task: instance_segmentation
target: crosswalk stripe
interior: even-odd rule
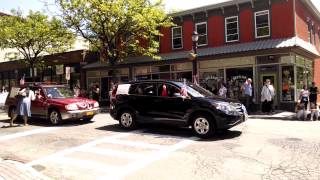
[[[94,161],[76,158],[64,157],[60,157],[58,158],[52,159],[51,162],[52,162],[60,164],[76,166],[85,169],[90,169],[99,171],[104,172],[111,172],[119,170],[119,167],[108,165],[104,163],[96,162]]]
[[[110,156],[123,158],[134,159],[144,158],[146,155],[144,154],[128,152],[113,150],[109,149],[105,149],[94,147],[91,147],[83,149],[79,150],[82,152],[96,153],[94,154],[105,155]]]
[[[122,133],[111,136],[107,136],[103,138],[88,142],[88,143],[80,145],[80,146],[75,147],[63,150],[50,155],[44,157],[30,162],[25,164],[31,166],[45,162],[55,158],[64,156],[80,150],[81,149],[96,145],[104,142],[109,139],[114,139],[123,137],[128,136],[137,131],[133,131],[130,133]]]
[[[97,180],[102,180],[109,179],[116,180],[121,179],[125,177],[129,174],[144,168],[146,166],[169,155],[171,153],[187,146],[193,143],[195,141],[200,139],[195,137],[194,137],[190,137],[192,138],[186,139],[168,147],[160,151],[158,151],[142,159],[140,159],[123,167],[117,171],[113,171],[112,174],[108,174],[108,175],[97,178]]]
[[[132,141],[124,140],[122,140],[108,139],[103,142],[108,143],[115,144],[128,146],[141,148],[154,149],[160,150],[168,147],[169,146],[163,145],[153,144],[141,142]]]
[[[16,133],[8,135],[5,135],[0,137],[0,141],[10,140],[13,139],[21,137],[23,137],[36,134],[43,133],[44,133],[55,130],[60,129],[60,127],[44,127],[46,128],[41,128],[27,131]]]

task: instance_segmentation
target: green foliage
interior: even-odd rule
[[[95,49],[99,51],[101,55],[101,60],[107,61],[112,65],[119,61],[120,61],[129,56],[145,55],[157,58],[156,57],[159,46],[160,27],[168,27],[173,25],[170,18],[165,14],[164,7],[161,0],[154,3],[150,2],[150,0],[69,0],[56,0],[56,2],[60,7],[65,21],[68,26],[72,28],[90,42],[93,49]]]
[[[23,17],[21,12],[19,11],[12,10],[12,16],[5,16],[0,18],[0,48],[13,48],[18,50],[22,54],[24,58],[22,61],[27,65],[33,68],[37,66],[42,63],[41,55],[50,54],[58,52],[62,52],[70,48],[74,41],[74,37],[72,33],[65,27],[62,21],[56,18],[49,19],[47,16],[39,12],[34,12],[30,11],[26,17]]]

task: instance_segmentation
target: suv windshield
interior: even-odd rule
[[[193,96],[194,97],[204,97],[215,96],[212,93],[201,87],[197,85],[191,83],[187,83],[186,86],[187,92]],[[177,84],[181,87],[185,86],[183,85],[185,84],[180,82],[178,83]]]
[[[51,98],[73,98],[74,96],[73,92],[68,88],[64,87],[46,87],[44,88],[43,88],[46,95],[49,97],[51,96]]]

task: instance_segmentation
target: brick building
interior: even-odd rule
[[[310,0],[239,0],[226,2],[178,12],[171,15],[176,26],[171,28],[160,28],[163,35],[160,39],[160,61],[155,61],[148,57],[139,57],[129,58],[117,65],[119,75],[123,80],[134,79],[185,79],[192,80],[192,63],[189,57],[192,46],[192,32],[197,31],[199,35],[197,66],[200,83],[213,90],[218,88],[218,82],[223,81],[228,84],[228,96],[232,98],[243,99],[239,88],[246,78],[253,78],[255,104],[260,104],[260,91],[263,85],[263,81],[267,78],[271,79],[277,91],[274,105],[279,109],[293,110],[294,104],[298,98],[298,94],[304,84],[310,84],[313,80],[320,86],[320,63],[319,59],[320,41],[320,13]],[[87,71],[87,84],[100,83],[108,89],[109,78],[108,73],[109,67],[107,63],[95,62],[84,67]],[[102,99],[107,99],[107,95],[102,94]]]

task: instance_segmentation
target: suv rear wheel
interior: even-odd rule
[[[51,110],[49,114],[49,119],[52,125],[56,125],[60,124],[62,119],[61,116],[60,112],[56,110]]]
[[[194,117],[192,123],[192,127],[195,134],[199,137],[203,138],[207,138],[212,137],[215,131],[215,125],[212,118],[210,116],[204,115],[198,115]]]
[[[119,116],[120,117],[119,122],[121,127],[127,129],[131,129],[129,130],[135,129],[137,124],[136,125],[136,121],[134,113],[131,112],[133,111],[126,110],[124,111],[122,111]]]

